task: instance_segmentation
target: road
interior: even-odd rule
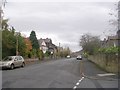
[[[115,75],[109,74],[111,75],[107,75],[105,71],[103,71],[100,69],[95,65],[89,61],[85,59],[84,59],[81,61],[79,61],[74,58],[69,58],[71,59],[64,59],[48,61],[47,62],[35,64],[29,65],[23,68],[17,68],[13,70],[3,70],[2,73],[2,87],[5,88],[70,88],[74,89],[81,88],[118,88],[118,83],[117,76]],[[80,72],[84,73],[82,76]]]

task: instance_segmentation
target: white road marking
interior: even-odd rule
[[[83,76],[76,84],[73,88],[74,89],[78,88],[77,87],[84,78]]]
[[[78,85],[79,85],[79,81],[78,83],[75,84]]]
[[[78,87],[76,86],[75,85],[73,89],[76,89]]]
[[[78,81],[80,82],[85,78],[83,77]]]
[[[117,74],[110,73],[106,73],[104,74],[97,74],[97,75],[102,77],[103,76],[110,76],[115,75]]]

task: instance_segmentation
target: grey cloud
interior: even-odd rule
[[[54,37],[57,37],[58,41],[57,44],[59,41],[65,45],[69,45],[73,50],[75,46],[75,44],[77,48],[78,46],[80,36],[84,33],[91,32],[91,33],[100,35],[104,32],[103,31],[109,28],[109,24],[108,21],[110,18],[108,14],[110,10],[114,7],[114,3],[92,3],[88,2],[90,3],[72,2],[74,3],[66,2],[57,3],[55,2],[47,2],[35,3],[37,2],[29,3],[14,3],[10,2],[12,3],[8,3],[5,9],[5,16],[9,18],[11,18],[10,19],[9,23],[16,28],[16,30],[30,33],[31,30],[35,30],[37,34],[38,33],[42,33],[55,35],[53,37],[51,36],[55,43],[55,41]]]

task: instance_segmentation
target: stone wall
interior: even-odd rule
[[[118,73],[118,56],[113,54],[96,54],[98,55],[91,56],[90,55],[88,59],[96,64],[103,69],[108,72],[117,73]]]

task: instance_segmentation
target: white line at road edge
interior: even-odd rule
[[[75,90],[80,83],[84,78],[83,76],[76,84],[73,88]]]
[[[110,73],[106,73],[104,74],[97,74],[97,75],[102,77],[103,76],[110,76],[115,75],[117,74]]]

